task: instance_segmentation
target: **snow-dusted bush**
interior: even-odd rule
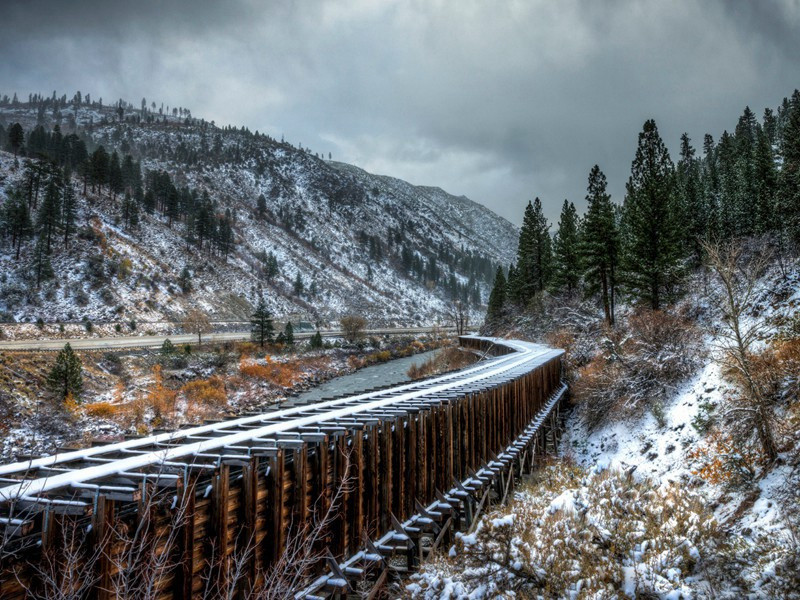
[[[643,409],[656,407],[672,395],[678,383],[694,373],[701,363],[702,349],[700,331],[690,320],[675,314],[659,311],[644,310],[630,315],[627,321],[608,331],[599,354],[590,362],[580,369],[572,390],[573,401],[584,405],[584,413],[590,425],[597,425],[610,415],[629,414]]]
[[[590,472],[569,465],[559,464],[542,469],[535,484],[520,492],[511,506],[486,516],[472,534],[459,536],[447,559],[441,559],[423,568],[406,589],[412,598],[434,599],[520,597],[568,598],[689,597],[721,589],[721,582],[717,581],[719,549],[728,544],[702,497],[673,484],[657,486],[649,482],[638,482],[616,471]]]

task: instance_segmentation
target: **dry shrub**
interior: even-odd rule
[[[364,358],[354,355],[349,356],[347,361],[348,363],[348,367],[353,370],[357,370],[366,366],[366,361]]]
[[[102,419],[113,419],[119,412],[119,406],[110,402],[95,402],[84,406],[84,413],[90,417]]]
[[[735,443],[732,436],[715,429],[708,437],[704,445],[700,445],[687,454],[688,459],[697,463],[699,467],[692,472],[711,484],[720,485],[731,488],[736,488],[748,485],[752,482],[756,474],[756,468],[759,458],[758,450]]]
[[[196,406],[215,409],[224,409],[227,405],[227,396],[224,380],[218,376],[213,376],[207,379],[194,380],[184,385],[181,390],[185,397],[189,407]]]
[[[139,432],[147,431],[148,420],[151,427],[163,427],[174,423],[176,411],[176,404],[177,392],[164,386],[161,366],[157,364],[153,367],[153,382],[144,395],[137,398],[132,402],[126,405],[126,415]]]
[[[513,596],[529,598],[694,597],[704,583],[719,576],[715,568],[718,549],[726,543],[703,497],[685,490],[676,484],[659,485],[648,481],[638,482],[618,472],[591,473],[571,465],[558,464],[542,469],[539,483],[520,491],[512,505],[486,516],[473,534],[458,536],[451,558],[423,568],[408,588],[412,598],[467,597],[471,591],[480,589],[490,598]]]
[[[252,342],[240,342],[237,346],[238,351],[240,358],[248,358],[256,353],[261,350],[259,346]]]
[[[601,352],[595,358],[579,369],[572,390],[572,400],[583,405],[588,424],[593,427],[603,422],[607,415],[618,412],[632,413],[659,405],[672,395],[680,382],[693,373],[700,365],[702,344],[699,330],[690,320],[666,312],[646,310],[632,314],[627,323],[612,330],[607,329]]]
[[[263,364],[257,361],[248,360],[244,359],[240,360],[239,370],[241,375],[252,378],[265,380],[277,386],[287,388],[296,385],[302,378],[302,370],[296,362],[288,362],[282,363],[272,361],[271,357],[266,357]]]

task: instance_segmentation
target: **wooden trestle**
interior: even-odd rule
[[[54,586],[69,591],[63,598],[138,598],[148,585],[154,599],[218,597],[227,590],[230,598],[249,598],[267,577],[274,582],[274,567],[291,572],[290,554],[316,557],[301,579],[292,583],[292,596],[312,598],[346,594],[356,585],[383,583],[392,573],[414,567],[438,547],[447,547],[455,530],[466,529],[490,501],[503,501],[511,491],[515,475],[531,469],[537,456],[557,442],[555,416],[566,389],[561,380],[561,351],[525,343],[465,336],[460,344],[487,353],[488,359],[460,372],[416,383],[199,427],[26,461],[0,468],[0,595],[3,600],[50,596]],[[311,534],[311,554],[298,550]]]

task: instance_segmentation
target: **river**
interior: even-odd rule
[[[439,350],[433,350],[411,356],[396,359],[383,363],[366,367],[351,374],[341,376],[330,380],[312,389],[290,398],[285,405],[296,405],[317,402],[323,399],[348,394],[356,394],[368,389],[390,385],[395,385],[409,381],[407,372],[413,364],[419,365],[434,356]]]

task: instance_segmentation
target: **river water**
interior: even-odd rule
[[[319,401],[323,398],[328,398],[348,394],[353,395],[368,389],[408,382],[407,370],[414,364],[419,365],[434,356],[439,350],[433,350],[411,356],[396,359],[383,363],[366,367],[351,374],[341,376],[330,380],[312,389],[290,398],[287,404],[306,404]]]

